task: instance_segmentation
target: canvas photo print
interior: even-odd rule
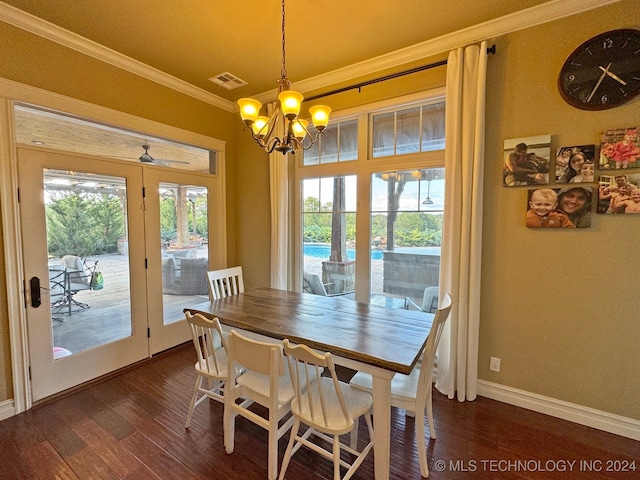
[[[592,199],[592,187],[584,186],[569,186],[562,188],[541,188],[528,190],[528,195],[526,217],[526,227],[531,228],[587,228],[591,226]]]
[[[551,135],[541,135],[543,136],[528,137],[509,139],[504,141],[503,164],[503,186],[537,185],[549,184],[549,172],[551,148],[550,149]]]
[[[612,129],[604,132],[601,137],[599,164],[600,169],[615,169],[640,168],[640,141],[638,135],[638,127],[630,127],[628,128]]]
[[[595,144],[591,145],[567,146],[558,148],[555,163],[555,175],[556,183],[585,183],[594,182],[595,166],[594,162],[595,154]]]
[[[613,173],[610,175],[603,175],[599,177],[598,198],[597,213],[606,214],[624,214],[622,213],[635,214],[640,213],[640,173],[632,174],[627,174],[620,172]]]

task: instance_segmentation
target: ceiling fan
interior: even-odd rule
[[[157,165],[168,166],[172,164],[189,164],[189,162],[177,160],[158,159],[154,159],[148,152],[151,146],[147,145],[142,145],[144,152],[139,158],[140,163],[145,163]]]

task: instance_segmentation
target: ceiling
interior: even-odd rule
[[[78,1],[42,0],[0,0],[0,21],[7,22],[165,84],[230,111],[236,111],[235,101],[242,97],[256,97],[263,101],[273,98],[282,65],[281,0],[189,0],[182,2],[171,0],[86,0]],[[376,78],[382,70],[402,70],[402,65],[461,46],[614,2],[619,0],[492,0],[490,9],[487,2],[478,0],[290,0],[286,4],[286,68],[293,87],[301,91],[327,92],[334,85],[356,79]],[[226,71],[248,83],[240,88],[228,90],[211,82],[210,78]]]

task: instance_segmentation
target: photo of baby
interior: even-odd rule
[[[542,135],[535,137],[529,137],[510,139],[504,141],[503,165],[503,185],[508,187],[524,185],[540,185],[549,183],[549,172],[551,148],[550,149],[551,135]]]
[[[591,226],[592,196],[592,188],[583,186],[568,186],[563,188],[555,189],[548,188],[532,189],[528,191],[528,206],[526,214],[526,226],[530,228],[586,228]]]

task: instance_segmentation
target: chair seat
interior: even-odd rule
[[[270,396],[270,377],[267,375],[263,375],[254,371],[248,371],[238,377],[236,381],[239,385],[249,389],[266,398]],[[291,383],[288,364],[284,362],[284,373],[278,379],[278,404],[285,405],[291,402],[295,395],[295,392]],[[314,370],[310,368],[308,371],[311,379],[315,379],[317,376]]]
[[[309,404],[320,406],[319,389],[313,388],[302,396],[301,405],[295,398],[291,404],[291,411],[300,417],[303,421],[311,423],[315,429],[331,435],[338,434],[343,434],[351,431],[354,425],[353,419],[362,415],[372,407],[372,399],[371,395],[363,391],[352,388],[347,384],[340,382],[339,385],[346,405],[349,418],[345,419],[343,412],[333,385],[333,380],[328,377],[322,377],[318,380],[321,384],[326,408],[327,421],[325,425],[321,408],[316,408],[313,413],[310,411]],[[307,398],[311,394],[312,402]]]
[[[420,369],[415,367],[409,375],[405,375],[397,373],[392,379],[391,386],[391,394],[392,398],[398,400],[406,402],[411,402],[415,400],[416,391],[418,384],[420,373]],[[372,391],[372,378],[371,374],[358,371],[351,380],[350,384],[357,388],[361,388],[364,390]]]
[[[194,369],[199,373],[206,376],[210,377],[212,376],[224,378],[227,376],[227,357],[224,348],[216,348],[217,363],[219,371],[216,372],[206,367],[207,363],[212,366],[215,365],[213,356],[208,356],[208,362],[202,365],[199,361],[195,362]]]

